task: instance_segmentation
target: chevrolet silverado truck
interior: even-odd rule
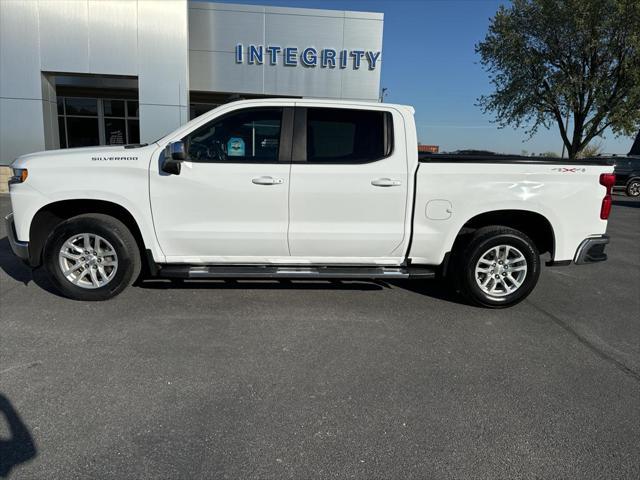
[[[259,99],[232,102],[216,108],[151,144],[64,149],[20,156],[12,165],[14,175],[10,181],[12,212],[6,219],[11,250],[34,268],[42,265],[61,294],[77,300],[104,300],[115,296],[142,276],[177,278],[423,279],[437,277],[448,281],[471,302],[484,307],[507,307],[526,298],[538,281],[543,253],[549,265],[581,264],[605,260],[606,230],[615,178],[611,160],[591,159],[579,161],[491,155],[418,155],[414,108],[400,105],[312,99]]]

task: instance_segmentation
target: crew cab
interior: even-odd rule
[[[419,157],[413,107],[392,104],[312,99],[262,99],[237,101],[217,107],[151,144],[67,149],[25,155],[15,160],[10,185],[12,212],[5,221],[12,250],[34,268],[42,265],[61,294],[77,300],[104,300],[116,295],[141,276],[196,278],[426,279],[433,277],[448,279],[470,302],[487,307],[505,307],[521,301],[531,292],[539,278],[542,254],[548,254],[548,265],[581,264],[605,260],[606,230],[615,178],[610,160],[590,159],[578,162],[524,157],[432,154]]]

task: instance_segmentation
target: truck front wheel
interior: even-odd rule
[[[521,231],[501,226],[490,226],[478,229],[472,236],[469,242],[458,252],[454,253],[455,282],[458,289],[469,301],[477,305],[492,308],[503,308],[517,304],[529,295],[537,283],[540,272],[540,262],[539,253],[533,241]]]
[[[104,300],[114,297],[136,280],[142,268],[138,246],[132,234],[124,224],[111,216],[100,214],[82,214],[64,221],[57,226],[48,239],[44,252],[44,264],[50,280],[63,295],[73,299],[89,301]]]

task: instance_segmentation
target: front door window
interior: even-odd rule
[[[195,162],[230,162],[255,163],[278,162],[282,115],[282,108],[254,108],[231,113],[220,118],[215,119],[192,132],[183,139],[186,145],[189,160]]]

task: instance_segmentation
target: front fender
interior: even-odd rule
[[[136,223],[140,232],[145,248],[151,250],[155,261],[160,262],[164,261],[164,255],[156,240],[152,222],[148,199],[141,205],[131,199],[131,198],[118,193],[96,190],[58,190],[47,196],[32,186],[27,184],[12,185],[11,194],[17,240],[29,243],[31,226],[36,214],[50,205],[63,201],[101,201],[116,205],[125,209],[129,213]]]

